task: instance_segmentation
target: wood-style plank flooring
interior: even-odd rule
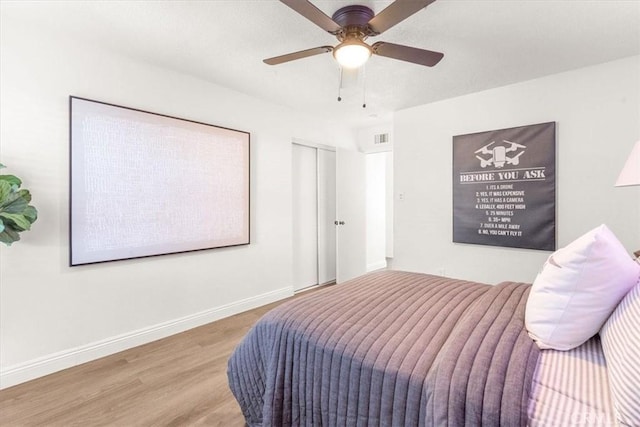
[[[0,391],[0,427],[27,426],[124,426],[219,426],[232,427],[245,425],[243,416],[228,386],[226,371],[228,358],[237,344],[250,328],[263,314],[282,302],[278,302],[196,328],[173,336],[109,356]]]

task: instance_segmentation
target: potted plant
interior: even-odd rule
[[[31,197],[29,190],[20,188],[22,181],[14,175],[0,175],[0,241],[8,246],[21,239],[19,233],[30,229],[32,223],[36,221],[37,217],[37,211],[35,207],[30,205]],[[0,163],[0,169],[6,167]]]

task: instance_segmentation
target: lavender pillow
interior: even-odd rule
[[[585,234],[568,245],[552,254],[535,280],[528,299],[525,316],[525,323],[530,336],[543,349],[569,350],[580,345],[596,334],[602,327],[620,301],[637,282],[640,275],[640,264],[636,263],[611,231],[604,224]]]

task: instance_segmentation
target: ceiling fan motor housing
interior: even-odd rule
[[[365,6],[357,5],[351,5],[339,9],[332,15],[332,20],[342,27],[336,34],[338,40],[343,41],[350,38],[357,38],[361,40],[369,36],[376,34],[369,27],[368,23],[375,15],[371,9]]]

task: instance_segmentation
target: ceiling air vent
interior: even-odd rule
[[[387,133],[381,133],[383,134],[378,134],[374,135],[374,144],[385,144],[389,142],[389,134]]]

